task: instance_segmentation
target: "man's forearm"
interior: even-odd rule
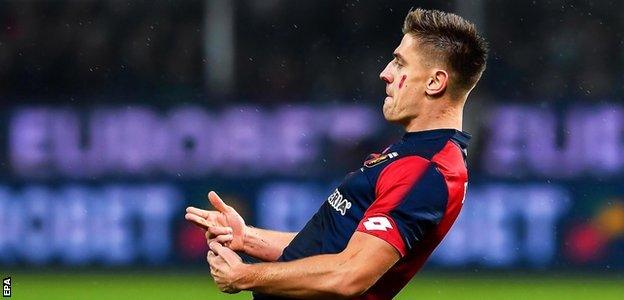
[[[309,257],[289,262],[273,263],[262,263],[245,265],[245,275],[238,280],[238,288],[267,294],[280,296],[312,299],[317,298],[344,298],[356,295],[362,291],[357,290],[357,286],[352,284],[357,280],[357,276],[347,264],[348,260],[343,258],[338,254],[329,254]]]
[[[297,233],[273,231],[252,227],[248,227],[245,234],[244,243],[244,252],[249,255],[264,261],[270,261],[268,262],[276,261],[282,254],[283,250],[292,240]]]
[[[271,295],[295,298],[304,298],[309,299],[320,298],[325,299],[352,298],[363,294],[381,278],[400,258],[400,252],[386,241],[365,233],[355,232],[345,249],[341,253],[316,255],[287,262],[273,262],[253,264],[243,264],[237,256],[234,260],[235,253],[213,242],[210,247],[220,256],[211,256],[209,262],[212,261],[211,268],[216,268],[216,281],[232,291],[248,290]],[[224,268],[217,258],[227,259],[229,268]]]

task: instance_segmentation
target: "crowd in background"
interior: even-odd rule
[[[400,39],[402,21],[409,7],[416,6],[454,11],[460,14],[453,2],[419,1],[234,1],[235,60],[234,87],[225,97],[211,97],[211,91],[205,87],[204,46],[203,38],[205,1],[112,1],[0,1],[0,93],[4,95],[61,95],[142,92],[155,94],[176,91],[191,91],[211,99],[241,99],[263,103],[276,102],[351,100],[356,102],[379,98],[383,91],[377,75],[391,58],[392,51]],[[622,4],[614,2],[558,1],[540,2],[476,1],[482,3],[480,26],[492,49],[486,74],[476,93],[488,99],[507,99],[523,101],[569,100],[610,100],[622,94],[624,47],[621,30],[624,24],[615,12],[621,11]]]

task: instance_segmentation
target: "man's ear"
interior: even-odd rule
[[[426,87],[426,95],[434,97],[441,96],[447,88],[448,82],[448,74],[445,70],[439,69],[434,71],[436,72],[430,77],[428,79]]]

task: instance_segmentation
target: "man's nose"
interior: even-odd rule
[[[387,65],[385,69],[381,72],[379,76],[381,80],[387,83],[388,84],[392,83],[393,79],[393,77],[389,71],[388,68],[389,65]]]

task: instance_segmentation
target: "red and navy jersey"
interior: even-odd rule
[[[345,249],[352,235],[357,231],[372,235],[385,241],[395,248],[401,256],[400,260],[375,283],[360,299],[391,299],[401,290],[421,267],[449,230],[460,212],[467,187],[466,148],[470,136],[463,132],[451,129],[432,130],[406,133],[401,140],[389,147],[382,154],[371,155],[361,168],[348,174],[311,219],[284,250],[278,261],[290,261],[315,255],[337,253]],[[262,295],[255,295],[256,299],[279,299]]]

